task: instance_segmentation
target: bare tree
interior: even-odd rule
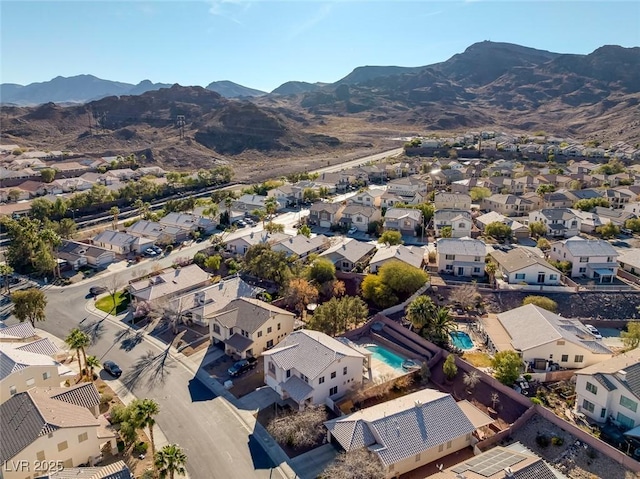
[[[469,390],[469,392],[473,390],[475,387],[480,381],[480,377],[478,373],[476,371],[472,370],[472,371],[464,373],[463,378],[463,382],[465,385]]]
[[[122,285],[122,279],[119,274],[113,274],[106,279],[104,284],[108,292],[111,297],[113,305],[113,309],[109,312],[115,312],[116,308],[116,296],[119,290]]]
[[[463,309],[467,310],[472,309],[476,304],[478,300],[479,296],[478,288],[476,284],[468,284],[463,286],[455,287],[451,292],[449,296],[450,303],[459,304]]]
[[[360,448],[360,449],[349,451],[338,456],[336,460],[327,467],[319,477],[322,479],[381,479],[386,477],[386,471],[377,456],[366,448]]]
[[[313,445],[320,440],[324,433],[322,425],[327,419],[327,412],[323,406],[318,407],[308,407],[302,411],[290,413],[273,419],[267,426],[267,430],[274,438],[277,442],[293,447],[304,447]]]
[[[159,316],[161,321],[166,322],[171,328],[172,332],[174,335],[178,334],[178,326],[184,319],[185,308],[184,301],[184,297],[169,299],[162,299],[155,302],[154,309]]]

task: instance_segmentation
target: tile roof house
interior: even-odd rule
[[[470,195],[462,193],[457,193],[437,192],[434,197],[434,207],[436,210],[441,209],[455,209],[470,210],[472,201]]]
[[[485,259],[487,252],[487,247],[483,241],[467,238],[455,238],[438,239],[436,243],[436,262],[438,270],[442,273],[451,274],[458,276],[485,276]]]
[[[460,238],[470,236],[473,225],[471,214],[468,210],[450,209],[441,209],[434,212],[433,223],[436,236],[438,237],[442,236],[442,229],[446,227],[451,228],[451,238]]]
[[[431,389],[425,389],[325,422],[328,432],[328,442],[336,442],[347,452],[365,447],[378,457],[386,471],[386,478],[397,477],[436,460],[470,446],[473,440],[472,435],[476,429],[489,424],[494,421],[465,400],[457,404],[452,395]]]
[[[177,212],[171,212],[158,221],[162,225],[166,227],[175,227],[190,232],[194,232],[198,231],[207,234],[214,232],[216,228],[216,223],[209,218],[208,218],[187,213]]]
[[[611,418],[619,426],[626,430],[632,429],[640,425],[640,364],[640,349],[634,349],[623,354],[585,368],[576,373],[576,409],[600,424]]]
[[[640,248],[630,248],[624,250],[617,259],[620,266],[623,270],[636,276],[640,276]]]
[[[481,209],[487,211],[495,211],[506,216],[522,216],[527,215],[533,209],[531,201],[524,198],[513,195],[497,194],[485,198],[481,201]]]
[[[19,323],[8,327],[0,328],[0,343],[5,342],[25,341],[29,341],[36,338],[36,332],[30,322],[26,321],[26,322]]]
[[[536,222],[542,222],[547,228],[547,235],[553,237],[561,237],[568,238],[579,234],[581,226],[581,220],[572,209],[566,208],[551,208],[529,212],[529,224]]]
[[[522,248],[515,248],[508,252],[497,250],[489,253],[497,265],[503,280],[510,284],[518,284],[525,283],[531,285],[559,285],[562,273],[545,261],[543,257],[535,255],[531,250]]]
[[[370,259],[375,252],[376,246],[372,244],[359,241],[352,238],[344,238],[319,255],[325,257],[332,261],[338,270],[349,272],[353,270],[359,265],[362,270],[366,267]]]
[[[564,368],[583,368],[611,358],[613,353],[608,347],[598,340],[577,320],[565,318],[532,304],[528,304],[496,315],[490,315],[482,320],[482,326],[487,339],[488,346],[495,351],[511,350],[519,353],[525,363],[537,369],[548,369],[553,362]]]
[[[580,237],[576,236],[571,238],[552,243],[549,253],[550,258],[557,261],[568,261],[572,264],[571,277],[584,277],[596,280],[601,283],[611,283],[617,274],[618,266],[617,259],[618,253],[609,242],[602,240],[587,240]]]
[[[342,211],[342,215],[339,221],[339,224],[346,228],[356,227],[360,232],[367,232],[371,222],[376,221],[380,221],[382,217],[380,209],[374,207],[352,204],[346,206]]]
[[[307,258],[310,254],[317,254],[327,249],[331,246],[331,239],[328,237],[323,235],[319,235],[309,238],[299,233],[298,235],[290,237],[272,245],[272,250],[277,251],[284,251],[289,256],[295,256],[301,259]]]
[[[94,245],[68,240],[63,240],[63,244],[58,250],[58,257],[66,261],[76,270],[85,265],[98,269],[103,269],[115,261],[116,257],[114,251]]]
[[[163,298],[170,298],[175,296],[206,285],[210,279],[210,275],[195,264],[192,264],[187,266],[174,269],[170,267],[160,274],[149,278],[130,282],[128,286],[128,290],[135,301],[144,301],[149,302]]]
[[[173,244],[185,241],[189,237],[190,230],[185,228],[146,220],[139,220],[127,228],[127,233],[134,236],[148,239],[159,244]]]
[[[484,231],[487,225],[495,222],[499,222],[510,226],[513,236],[518,239],[529,238],[530,234],[530,231],[528,227],[514,219],[492,211],[476,217],[474,221],[480,231]]]
[[[388,182],[387,185],[387,191],[402,197],[412,198],[417,194],[425,195],[427,192],[427,186],[426,182],[417,176],[410,176],[396,179]]]
[[[309,220],[309,224],[318,226],[328,228],[335,224],[339,223],[343,212],[346,206],[341,203],[334,203],[316,202],[310,206]]]
[[[358,193],[354,196],[349,199],[350,203],[362,205],[364,206],[381,207],[382,196],[386,191],[382,189],[376,188],[374,189],[368,189],[364,191]]]
[[[240,358],[251,357],[257,357],[265,351],[272,348],[279,343],[289,334],[293,332],[295,315],[283,309],[257,299],[239,298],[228,303],[224,308],[210,316],[209,321],[210,337],[213,344],[224,343],[226,354]]]
[[[97,418],[94,413],[100,401],[100,395],[92,382],[72,388],[34,388],[15,395],[0,405],[0,424],[2,424],[2,439],[0,443],[0,462],[4,464],[3,475],[4,479],[24,479],[26,473],[12,468],[6,468],[7,464],[18,464],[18,460],[27,460],[31,465],[44,460],[51,461],[60,461],[66,469],[86,463],[92,464],[101,454],[102,447],[108,443],[112,452],[117,452],[116,433],[109,428],[104,418]],[[95,404],[91,411],[85,404]]]
[[[236,210],[245,211],[252,211],[256,209],[265,209],[265,203],[268,198],[267,196],[258,195],[244,194],[238,199],[233,201],[232,209]],[[277,204],[277,210],[281,209],[285,206],[276,200]],[[225,211],[224,201],[221,206],[220,211]]]
[[[393,245],[389,246],[382,246],[378,248],[375,254],[369,263],[371,273],[376,273],[380,267],[389,261],[394,260],[402,262],[418,268],[422,268],[425,261],[425,255],[427,252],[425,247],[397,245]]]
[[[240,254],[245,254],[250,247],[259,244],[267,244],[274,245],[283,241],[286,241],[293,236],[283,233],[268,233],[267,231],[255,232],[252,231],[243,236],[226,241],[226,249],[230,252]]]
[[[118,461],[112,464],[91,467],[73,468],[67,468],[54,472],[49,473],[46,479],[133,479],[133,476],[130,470],[124,461]]]
[[[264,353],[264,375],[266,384],[278,393],[283,400],[290,398],[300,406],[324,404],[327,397],[339,398],[343,396],[348,390],[361,384],[363,380],[365,356],[348,345],[321,332],[310,330],[299,330],[290,334],[276,347]]]
[[[384,217],[384,229],[399,231],[404,236],[416,236],[423,225],[423,214],[421,210],[409,208],[388,208]]]
[[[126,254],[137,251],[136,247],[137,237],[127,233],[110,230],[106,230],[99,233],[92,239],[92,243],[97,246],[114,252],[117,254]]]

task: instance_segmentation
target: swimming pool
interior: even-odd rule
[[[373,344],[375,345],[365,345],[365,349],[372,352],[372,358],[382,362],[395,369],[402,371],[404,371],[402,365],[405,359],[397,354],[381,346]]]
[[[456,347],[460,349],[465,350],[471,349],[474,347],[473,342],[470,337],[466,332],[460,331],[454,331],[450,333],[450,335],[452,344]]]

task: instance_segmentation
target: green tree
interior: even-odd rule
[[[490,260],[486,262],[485,267],[485,271],[487,275],[489,277],[489,281],[492,285],[493,284],[495,280],[496,273],[498,270],[498,266],[494,261]]]
[[[538,222],[530,222],[529,227],[530,233],[532,237],[540,237],[544,236],[547,232],[547,228],[545,224],[541,221],[536,221]]]
[[[89,336],[78,328],[73,328],[65,339],[65,343],[70,347],[68,348],[75,350],[78,361],[80,380],[84,376],[87,366],[87,362],[86,349],[91,343]],[[84,368],[81,361],[81,360],[81,354],[84,361]]]
[[[523,301],[522,305],[532,304],[552,312],[557,312],[557,303],[551,299],[543,296],[530,295],[525,297]]]
[[[382,281],[382,277],[371,274],[366,276],[361,285],[362,293],[363,297],[368,300],[371,301],[381,308],[387,308],[398,303],[398,298],[390,287]]]
[[[427,332],[429,339],[438,344],[447,344],[450,338],[449,334],[456,329],[457,325],[450,313],[450,309],[445,307],[440,307],[435,311]]]
[[[91,355],[86,358],[86,366],[89,370],[90,376],[90,380],[94,382],[94,374],[95,368],[99,368],[100,366],[100,362],[98,358],[95,356]]]
[[[281,251],[276,252],[272,250],[269,244],[260,243],[250,247],[245,254],[244,261],[244,266],[247,272],[257,277],[272,281],[283,287],[287,284],[291,276],[291,271],[289,265],[289,261],[285,252]]]
[[[297,231],[297,235],[302,235],[308,238],[310,238],[312,232],[310,227],[308,225],[304,224],[300,226]]]
[[[334,280],[336,277],[336,270],[335,266],[329,259],[323,258],[317,258],[312,264],[308,271],[308,279],[317,283],[321,285],[327,282]]]
[[[511,386],[516,381],[520,374],[522,367],[522,360],[516,352],[511,350],[497,352],[492,360],[492,366],[494,370],[494,375],[496,379],[507,386]]]
[[[600,207],[609,208],[610,204],[608,200],[604,198],[592,198],[588,199],[582,199],[578,201],[574,204],[574,208],[587,212],[592,211],[595,207],[600,206]]]
[[[551,247],[550,242],[545,238],[539,238],[536,245],[540,250],[545,251],[549,250]]]
[[[333,298],[317,307],[310,319],[308,323],[310,329],[321,331],[331,336],[334,336],[355,327],[359,326],[368,316],[368,309],[366,305],[360,298],[353,296],[345,296],[341,298]]]
[[[536,190],[536,192],[539,196],[543,197],[545,194],[549,193],[554,192],[556,188],[553,184],[542,184]]]
[[[640,219],[630,219],[625,222],[625,228],[626,228],[636,233],[640,232]]]
[[[503,241],[511,238],[512,234],[511,227],[501,222],[496,221],[487,225],[485,228],[485,236],[492,237],[499,241]]]
[[[606,224],[596,228],[596,233],[600,234],[603,239],[607,239],[617,237],[620,233],[620,228],[612,223],[610,222]]]
[[[40,170],[41,178],[44,183],[51,183],[55,178],[56,172],[54,169],[50,168],[44,168]]]
[[[471,200],[474,202],[478,202],[485,198],[490,197],[492,193],[490,189],[485,187],[480,187],[476,186],[476,187],[471,188],[470,192]]]
[[[185,466],[187,461],[187,457],[183,450],[176,444],[168,444],[155,454],[154,459],[154,465],[158,472],[161,479],[169,478],[170,479],[174,479],[175,474],[183,475],[187,472]]]
[[[270,197],[265,200],[264,204],[264,208],[266,212],[269,217],[273,217],[277,211],[279,206],[277,199],[274,197]]]
[[[450,226],[445,226],[440,229],[440,236],[443,238],[451,238],[452,236],[452,227]]]
[[[472,371],[463,373],[463,383],[471,392],[475,387],[481,380],[480,376],[477,371],[473,370]]]
[[[47,300],[45,295],[40,289],[34,288],[29,288],[22,290],[14,291],[11,296],[11,300],[13,304],[13,315],[21,322],[28,320],[34,328],[35,322],[46,320],[45,311]]]
[[[383,233],[378,240],[378,243],[393,245],[400,245],[404,243],[402,237],[401,233],[398,231],[388,230]]]
[[[14,269],[9,265],[5,263],[1,263],[3,264],[0,264],[0,274],[3,278],[4,284],[6,287],[7,294],[10,294],[10,282],[9,277],[14,273]]]
[[[114,206],[109,209],[108,213],[112,218],[112,228],[113,230],[117,230],[118,218],[120,213],[120,209],[116,206]]]
[[[458,372],[458,368],[455,359],[455,355],[449,354],[443,364],[443,372],[448,380],[452,380],[456,376]]]
[[[143,399],[134,401],[133,414],[137,427],[142,429],[147,428],[150,442],[152,457],[156,457],[155,443],[153,429],[155,422],[155,417],[159,412],[159,406],[153,399]]]
[[[70,239],[74,236],[77,231],[77,224],[73,219],[69,218],[63,218],[57,223],[53,223],[53,230],[62,238],[66,239]]]
[[[640,321],[634,321],[632,322],[628,322],[626,326],[627,331],[623,331],[621,334],[625,347],[629,350],[637,348],[640,344]]]
[[[270,221],[264,227],[265,231],[266,231],[271,234],[276,233],[283,233],[284,231],[284,225]]]
[[[42,221],[51,217],[53,210],[53,203],[45,198],[36,198],[31,202],[31,206],[29,214],[32,218]]]
[[[205,268],[214,271],[216,271],[220,269],[222,259],[220,255],[212,255],[207,258],[204,262],[204,264]]]
[[[392,260],[385,263],[378,271],[378,275],[381,279],[383,283],[387,285],[393,291],[403,296],[408,296],[412,294],[420,288],[427,282],[429,278],[427,273],[421,269],[396,260]]]
[[[436,307],[432,300],[429,296],[421,295],[412,301],[407,307],[405,313],[407,318],[417,330],[421,331],[425,328],[428,327],[434,314]]]

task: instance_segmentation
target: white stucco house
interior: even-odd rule
[[[466,237],[464,238],[450,238],[438,239],[436,243],[436,262],[438,271],[448,274],[452,274],[456,276],[484,276],[485,270],[486,245],[481,241]]]
[[[473,225],[473,223],[470,212],[466,210],[452,209],[441,209],[434,212],[433,223],[435,231],[437,237],[442,237],[442,228],[451,227],[451,238],[461,238],[470,236]]]
[[[580,237],[576,236],[568,239],[552,243],[549,255],[551,259],[561,261],[568,261],[572,264],[571,277],[583,277],[593,279],[601,283],[611,283],[617,274],[618,266],[617,260],[618,253],[609,242],[602,240],[587,240]]]
[[[264,353],[264,375],[266,384],[277,392],[283,400],[290,398],[300,406],[325,404],[327,398],[340,396],[353,387],[362,383],[366,357],[358,351],[339,341],[321,332],[310,330],[299,330],[290,334],[276,347]]]
[[[548,236],[568,238],[579,235],[581,228],[581,221],[579,216],[572,210],[568,208],[550,208],[533,211],[529,213],[529,224],[536,222],[542,222],[546,227]]]
[[[521,248],[515,248],[508,252],[497,250],[489,253],[497,265],[503,280],[509,284],[518,284],[525,283],[531,285],[559,285],[561,279],[562,273],[545,261],[543,257],[536,254],[529,249]]]

